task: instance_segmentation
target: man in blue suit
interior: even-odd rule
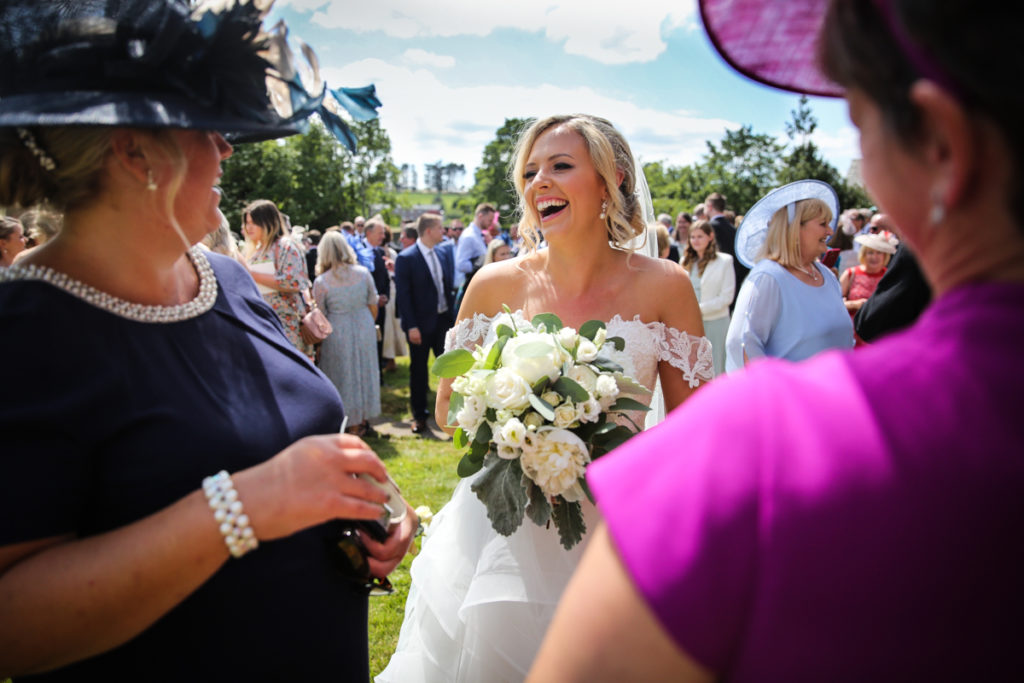
[[[429,355],[432,350],[437,357],[443,353],[445,335],[453,324],[455,315],[453,291],[454,267],[451,249],[435,249],[443,240],[443,227],[441,215],[428,213],[420,216],[416,224],[418,236],[416,243],[403,250],[396,258],[394,272],[396,291],[396,306],[410,346],[410,400],[414,422],[412,431],[421,435],[428,431],[427,421],[433,412],[427,404]],[[442,425],[446,415],[436,421]]]

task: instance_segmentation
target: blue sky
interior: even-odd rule
[[[524,117],[581,111],[607,117],[621,130],[642,161],[662,161],[672,165],[692,164],[706,150],[705,141],[719,142],[726,130],[745,125],[785,140],[784,126],[799,97],[767,88],[736,74],[719,59],[699,25],[695,0],[674,3],[646,0],[521,0],[515,3],[469,0],[278,0],[270,20],[283,17],[293,34],[315,47],[325,78],[332,87],[375,84],[382,103],[379,119],[391,138],[394,163],[421,165],[439,160],[465,164],[468,184],[487,144],[507,117]],[[841,99],[811,98],[810,104],[820,126],[813,138],[827,159],[845,173],[852,159],[858,157],[857,138]]]

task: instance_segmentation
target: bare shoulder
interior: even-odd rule
[[[648,319],[659,320],[674,328],[699,335],[703,335],[703,325],[698,301],[689,276],[683,267],[674,261],[635,254],[629,259],[629,267],[633,271],[636,290],[642,295],[649,309]]]
[[[460,319],[478,313],[493,315],[501,311],[505,305],[514,310],[522,307],[522,299],[525,289],[524,282],[536,267],[535,254],[484,265],[474,276],[466,292],[459,314]]]

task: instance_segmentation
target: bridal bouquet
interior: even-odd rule
[[[435,376],[453,378],[448,424],[456,427],[454,445],[468,450],[458,465],[459,476],[466,477],[485,470],[471,487],[484,504],[495,531],[510,536],[522,523],[525,516],[540,527],[553,521],[566,550],[576,545],[586,530],[580,500],[593,499],[583,476],[588,463],[625,442],[641,428],[626,415],[622,417],[632,428],[614,422],[612,415],[649,410],[645,404],[625,394],[647,397],[650,391],[623,373],[623,368],[602,353],[611,346],[621,352],[626,344],[621,337],[607,337],[605,325],[599,321],[587,321],[578,331],[565,325],[553,314],[539,314],[528,323],[517,322],[507,314],[494,321],[496,337],[488,346],[450,351],[437,358],[432,369]]]

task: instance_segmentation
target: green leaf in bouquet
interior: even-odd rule
[[[592,342],[600,329],[605,329],[606,327],[604,322],[597,320],[589,320],[582,325],[579,329],[579,334]]]
[[[625,396],[621,396],[609,407],[609,411],[642,411],[646,412],[650,410],[649,406],[634,399]]]
[[[550,344],[540,341],[532,341],[515,347],[515,351],[516,355],[522,358],[537,358],[547,356],[552,354],[553,348]]]
[[[530,519],[534,523],[538,526],[543,526],[547,524],[551,517],[551,507],[548,497],[536,483],[524,474],[522,481],[523,486],[527,493],[528,503],[526,509],[526,514]]]
[[[570,398],[574,403],[581,403],[586,401],[590,398],[590,394],[582,385],[566,376],[563,376],[554,382],[552,388],[557,392],[564,397]]]
[[[643,397],[647,397],[651,396],[653,392],[649,389],[635,380],[635,379],[624,374],[620,371],[616,371],[615,378],[618,386],[621,392],[635,395]]]
[[[622,373],[624,370],[622,366],[606,357],[598,356],[589,364],[599,371],[614,373]]]
[[[482,444],[486,446],[491,441],[493,436],[491,426],[487,421],[483,421],[478,428],[473,443],[475,447],[478,444]]]
[[[550,378],[546,375],[539,378],[535,384],[531,387],[533,392],[538,396],[544,393],[550,383]]]
[[[467,372],[472,368],[475,363],[475,359],[472,353],[465,349],[453,349],[436,358],[431,368],[431,372],[436,376],[444,378],[454,378]]]
[[[465,478],[474,474],[480,470],[483,464],[483,457],[475,458],[472,451],[468,451],[460,460],[457,467],[457,473],[461,478]]]
[[[500,359],[503,348],[510,337],[499,337],[492,346],[484,363],[484,368],[488,370],[492,370],[496,368]]]
[[[453,434],[453,445],[458,449],[466,448],[469,444],[468,438],[464,430],[460,427],[458,427]]]
[[[456,416],[462,408],[464,404],[464,399],[463,395],[457,392],[453,392],[450,396],[448,413],[447,418],[447,424],[453,426],[457,424]]]
[[[583,517],[580,502],[569,502],[559,496],[553,508],[552,517],[558,530],[561,543],[566,550],[570,549],[580,541],[586,531],[586,527]]]
[[[549,421],[554,421],[554,407],[539,397],[534,394],[529,394],[528,399],[532,407],[544,418]]]
[[[605,453],[613,450],[627,441],[634,435],[634,431],[622,425],[617,425],[615,428],[604,434],[595,437],[594,442],[595,446],[601,449],[601,456]]]
[[[522,523],[527,502],[527,494],[521,483],[523,473],[518,459],[508,460],[492,455],[486,459],[483,474],[472,484],[471,488],[486,507],[488,516],[495,530],[505,536],[511,535]]]
[[[531,323],[536,327],[543,325],[549,333],[555,333],[563,327],[563,323],[557,315],[550,313],[541,313],[532,318]]]
[[[585,477],[580,477],[578,481],[580,485],[588,499],[592,504],[595,504],[595,499],[591,490],[587,482]]]
[[[578,427],[572,428],[571,431],[581,438],[584,442],[589,443],[596,437],[609,432],[614,429],[617,425],[613,422],[606,421],[604,415],[596,422],[582,424]]]
[[[496,328],[496,336],[499,338],[509,338],[515,335],[515,330],[507,325],[503,324],[499,324]]]
[[[625,346],[625,340],[621,337],[616,336],[612,337],[607,337],[605,344],[612,344],[616,350],[620,352],[624,350]]]

